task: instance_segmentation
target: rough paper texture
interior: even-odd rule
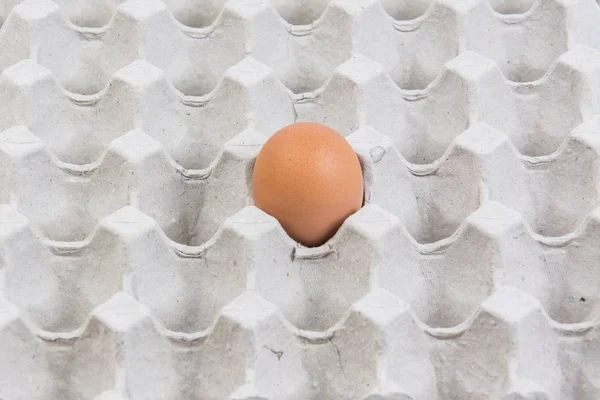
[[[600,4],[592,0],[59,0],[0,0],[0,399],[5,400],[258,400],[452,400],[597,400],[600,396],[600,207]],[[275,220],[253,206],[249,190],[254,159],[267,137],[295,120],[321,122],[341,132],[358,152],[364,172],[367,202],[326,245],[311,250],[297,246]]]

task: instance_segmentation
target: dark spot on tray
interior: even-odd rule
[[[280,361],[284,353],[283,351],[277,351],[270,348],[265,345],[263,347],[270,351],[277,356],[278,360],[279,361]]]

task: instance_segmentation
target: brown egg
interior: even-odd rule
[[[358,157],[346,140],[334,130],[316,123],[296,123],[282,129],[269,138],[258,155],[253,173],[252,190],[256,206],[277,219],[290,237],[306,246],[317,246],[324,243],[335,234],[346,218],[361,208],[363,201],[363,177]]]

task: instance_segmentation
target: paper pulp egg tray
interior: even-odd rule
[[[0,0],[0,400],[205,400],[339,400],[598,400],[600,395],[600,5],[593,0],[120,0]],[[366,202],[324,246],[306,249],[289,238],[275,219],[253,206],[250,190],[253,162],[265,139],[281,128],[299,120],[327,124],[347,138],[359,156],[365,179]]]

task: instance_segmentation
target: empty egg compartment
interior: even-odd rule
[[[578,126],[570,135],[558,151],[550,156],[528,157],[520,155],[508,136],[483,123],[476,123],[456,138],[442,158],[431,164],[417,165],[409,163],[400,153],[391,139],[369,127],[364,127],[347,137],[367,165],[371,179],[369,201],[382,207],[400,218],[418,243],[432,243],[452,236],[465,219],[487,200],[496,201],[521,213],[535,233],[541,237],[564,237],[578,230],[598,203],[598,148],[597,139],[600,129],[597,117]]]
[[[294,120],[294,111],[289,97],[280,87],[268,68],[249,58],[228,70],[215,90],[206,96],[183,96],[166,80],[162,72],[145,61],[137,61],[118,71],[104,91],[93,96],[75,96],[63,91],[48,70],[29,60],[23,61],[4,71],[0,77],[0,90],[3,95],[16,99],[13,103],[5,104],[0,108],[1,129],[8,129],[14,126],[26,126],[34,134],[44,140],[52,153],[62,162],[81,165],[95,163],[106,150],[110,142],[131,130],[140,129],[163,145],[175,162],[187,169],[206,169],[214,160],[226,142],[248,127],[271,133]]]
[[[599,49],[597,25],[590,21],[600,17],[600,7],[591,0],[580,0],[566,4],[557,0],[535,0],[527,11],[516,6],[527,2],[475,0],[464,2],[446,0],[438,2],[394,2],[378,0],[326,1],[255,0],[223,1],[138,0],[91,2],[86,6],[66,1],[26,0],[8,4],[3,11],[5,20],[0,36],[0,49],[4,48],[0,70],[29,57],[53,71],[61,85],[71,92],[89,94],[101,91],[116,71],[137,59],[144,59],[162,70],[178,90],[187,95],[204,95],[212,90],[225,70],[249,55],[272,68],[279,79],[295,93],[311,92],[322,86],[335,68],[357,53],[381,63],[399,87],[407,90],[427,88],[443,69],[444,64],[465,51],[471,50],[496,61],[504,75],[512,81],[525,82],[540,79],[559,56],[578,43]],[[77,22],[90,25],[85,29],[71,23],[68,14]]]
[[[4,204],[9,204],[29,219],[50,240],[62,242],[81,242],[91,235],[100,219],[127,205],[133,205],[156,219],[168,236],[177,242],[189,245],[199,245],[212,237],[224,220],[248,204],[250,200],[250,177],[254,159],[264,139],[258,132],[245,130],[226,144],[216,160],[205,170],[187,170],[178,165],[166,154],[160,144],[139,130],[134,130],[113,141],[98,162],[84,166],[61,163],[50,154],[41,141],[22,127],[14,127],[0,134],[0,162],[3,166],[2,197]]]
[[[383,227],[386,221],[397,227],[395,238],[405,244],[388,242],[380,247],[395,254],[384,255],[390,274],[412,271],[415,276],[385,276],[386,289],[408,301],[422,319],[433,326],[453,326],[462,322],[494,288],[493,268],[484,269],[481,265],[489,265],[498,251],[496,245],[490,244],[485,226],[487,203],[492,200],[513,208],[524,216],[505,208],[491,208],[489,215],[506,213],[508,221],[521,220],[532,240],[551,247],[557,242],[562,249],[589,224],[598,203],[597,139],[600,128],[597,118],[579,126],[558,154],[552,158],[531,159],[520,156],[507,136],[481,123],[475,124],[454,141],[444,158],[429,166],[410,165],[396,150],[392,141],[371,128],[365,127],[347,137],[362,158],[368,182],[368,203],[382,207],[395,215],[366,210],[361,212]],[[31,220],[30,240],[18,240],[25,246],[15,260],[28,253],[26,242],[37,241],[47,249],[41,259],[65,247],[67,254],[89,248],[103,230],[96,226],[99,220],[123,207],[134,206],[149,216],[168,245],[158,252],[169,253],[169,247],[178,247],[176,260],[188,258],[186,246],[207,246],[219,240],[215,233],[227,218],[251,202],[249,191],[252,163],[265,137],[249,129],[227,142],[223,152],[208,170],[190,171],[182,168],[166,155],[160,144],[139,130],[132,131],[112,142],[101,160],[93,165],[75,166],[57,162],[38,138],[23,128],[15,127],[2,133],[3,188],[2,197],[6,203]],[[283,249],[269,250],[279,239],[266,240],[264,249],[256,250],[256,256],[281,273],[283,281],[280,286],[271,271],[263,280],[270,283],[262,295],[280,307],[288,319],[302,329],[323,330],[334,324],[352,303],[368,292],[372,275],[369,270],[374,252],[373,244],[365,245],[362,228],[352,235],[343,230],[323,248],[312,251],[296,247],[290,239]],[[445,270],[449,277],[432,280],[435,285],[453,280],[464,291],[468,285],[459,278],[480,271],[482,280],[471,281],[474,297],[453,298],[452,292],[415,284],[430,267],[433,277]],[[345,282],[345,276],[320,276],[321,272],[348,273],[338,267],[316,268],[312,265],[332,259],[337,266],[352,263],[367,267],[361,271],[349,271],[348,298],[320,282]],[[318,273],[311,284],[308,274],[298,282],[298,290],[313,289],[315,293],[301,293],[286,286],[291,272],[303,270]],[[338,243],[352,243],[346,251],[349,260],[338,260],[339,250],[332,250]],[[556,315],[558,320],[576,320],[561,309]],[[594,295],[584,290],[588,308],[595,304]],[[155,267],[139,276],[150,276],[150,282],[165,282],[150,273]],[[529,245],[534,258],[543,253],[542,248]],[[141,254],[148,255],[147,249],[161,246],[140,244]],[[479,251],[464,250],[461,245],[472,246],[479,242]],[[459,265],[464,270],[465,264],[473,267],[460,273],[449,265]],[[408,254],[413,254],[414,264],[407,266]],[[365,249],[364,257],[359,257],[356,249]],[[179,322],[179,330],[193,329]],[[498,173],[496,164],[500,163],[506,168]],[[449,312],[441,308],[442,304],[455,310]],[[570,264],[559,257],[558,265]],[[7,246],[9,253],[19,248]],[[149,259],[161,259],[157,253]],[[77,313],[67,313],[70,319]]]
[[[466,51],[474,51],[497,62],[504,76],[511,81],[518,82],[534,81],[542,77],[559,56],[570,49],[574,43],[585,44],[598,50],[597,31],[592,22],[599,14],[598,6],[592,1],[579,1],[567,3],[551,0],[510,0],[438,1],[420,0],[416,1],[381,1],[369,11],[365,12],[359,28],[364,30],[357,36],[359,53],[383,64],[394,81],[403,89],[424,89],[434,81],[446,62]]]
[[[284,396],[278,387],[262,388],[261,384],[215,384],[176,371],[210,361],[213,346],[230,346],[232,339],[227,336],[215,345],[208,338],[232,299],[252,293],[277,312],[295,346],[308,345],[312,349],[301,358],[309,389],[302,378],[294,381],[289,396],[328,398],[371,392],[371,383],[381,378],[373,372],[357,386],[337,364],[343,378],[325,379],[312,377],[322,371],[315,365],[340,351],[338,342],[329,337],[344,320],[347,311],[381,289],[384,297],[411,307],[410,324],[438,338],[464,328],[480,315],[480,304],[506,285],[517,287],[540,301],[549,316],[544,324],[592,323],[596,314],[596,274],[580,266],[594,261],[598,217],[575,207],[567,216],[573,229],[585,217],[586,223],[571,235],[550,239],[532,231],[522,215],[490,200],[502,201],[535,220],[536,199],[526,205],[503,194],[527,192],[546,198],[539,187],[565,187],[564,194],[587,192],[579,206],[591,211],[596,205],[597,120],[580,125],[553,157],[522,157],[508,136],[480,122],[455,138],[442,158],[430,165],[411,164],[402,158],[391,139],[366,126],[347,137],[361,155],[369,181],[369,205],[352,217],[327,245],[316,250],[296,246],[272,218],[250,206],[229,219],[215,236],[209,239],[225,218],[247,204],[250,167],[264,137],[250,128],[230,141],[214,165],[204,170],[186,170],[169,157],[159,142],[137,129],[113,140],[97,162],[87,165],[67,164],[56,159],[32,133],[19,126],[4,131],[2,139],[6,182],[3,198],[14,206],[5,207],[8,232],[3,247],[4,295],[12,308],[16,304],[27,329],[37,333],[36,346],[56,336],[65,343],[79,342],[97,307],[113,303],[112,296],[140,308],[151,322],[161,350],[146,360],[146,366],[169,359],[166,384],[151,390],[178,399],[189,389],[201,397],[214,393],[273,393],[272,397]],[[404,383],[407,371],[377,392],[427,397],[437,391],[465,396],[469,382],[453,383],[445,369],[437,370],[427,362],[420,362],[429,385],[415,389]],[[32,188],[40,182],[34,171],[41,170],[65,190],[54,199],[58,207],[62,197],[76,196],[88,216],[72,218],[69,228],[48,214],[50,196],[41,196],[38,204]],[[220,184],[235,182],[231,208],[222,204],[224,197],[214,193],[231,193],[232,186],[201,186],[204,190],[189,189],[193,181],[206,182],[226,170],[232,171]],[[66,398],[84,396],[78,390],[97,392],[117,386],[109,377],[104,387],[70,385],[59,389]],[[427,357],[467,357],[434,341]],[[218,167],[234,147],[244,149],[235,168]],[[98,218],[104,218],[90,236],[60,237],[62,232],[73,236],[82,220],[89,224],[80,233],[94,227]],[[541,177],[527,178],[527,167],[536,163],[552,167]],[[62,365],[78,362],[68,355],[78,347],[63,346],[64,358],[48,359]],[[508,183],[496,171],[499,163],[516,165]],[[191,343],[200,349],[180,358],[172,347]],[[589,174],[562,176],[555,171],[587,170]],[[527,392],[520,380],[507,392]],[[392,188],[403,188],[404,200],[393,197]],[[169,186],[173,199],[155,195]],[[214,194],[214,206],[198,199]],[[508,374],[508,366],[501,366],[493,376]],[[276,357],[280,350],[270,346],[267,355]],[[467,347],[470,357],[485,350]],[[554,385],[540,386],[543,393],[553,392]],[[197,217],[197,203],[209,219]],[[355,373],[362,377],[369,367],[360,366]],[[42,233],[34,227],[41,222],[49,229]],[[510,329],[502,334],[505,341],[513,337]],[[115,192],[113,201],[100,196]],[[581,288],[582,272],[588,285]],[[19,260],[30,259],[24,269]],[[389,208],[398,218],[377,206]],[[548,220],[548,229],[559,229]],[[389,341],[400,340],[389,332]],[[32,221],[15,213],[14,207]],[[111,249],[109,258],[102,252]]]
[[[320,90],[311,94],[295,95],[283,86],[270,69],[252,58],[246,58],[229,69],[212,92],[205,96],[183,96],[167,81],[161,71],[143,61],[137,61],[118,71],[103,92],[89,96],[72,95],[63,91],[48,70],[29,60],[21,62],[5,70],[0,76],[0,93],[16,100],[0,106],[0,130],[23,125],[46,142],[53,154],[65,163],[90,164],[98,160],[110,141],[130,130],[139,128],[161,143],[176,162],[187,169],[204,169],[214,160],[223,144],[248,126],[269,135],[281,127],[296,121],[309,121],[325,123],[345,136],[368,124],[393,139],[405,158],[413,164],[429,164],[442,156],[454,138],[463,132],[474,122],[481,121],[509,135],[521,153],[530,156],[540,156],[556,152],[571,130],[598,111],[598,95],[600,84],[596,76],[600,63],[600,54],[582,45],[561,57],[546,79],[537,84],[515,85],[506,82],[493,63],[471,52],[465,53],[450,62],[434,87],[419,94],[399,90],[379,65],[359,55],[342,64]],[[490,98],[502,99],[491,103]]]
[[[117,12],[118,6],[127,0],[94,0],[81,4],[72,0],[56,0],[55,2],[60,8],[64,16],[75,25],[82,28],[99,28],[108,24]],[[227,0],[165,0],[164,2],[177,21],[186,27],[199,28],[207,27],[215,23],[222,12]],[[275,0],[271,3],[284,19],[292,24],[299,25],[307,24],[318,19],[331,0],[308,0],[301,2],[292,2],[288,0]],[[0,9],[0,22],[4,21],[14,6],[26,0],[6,0]]]
[[[355,56],[337,68],[330,80],[319,91],[294,97],[297,121],[314,121],[327,124],[346,136],[365,125],[369,125],[392,139],[404,157],[412,164],[427,165],[443,157],[451,142],[476,122],[483,122],[507,134],[521,154],[534,157],[546,155],[557,152],[571,131],[584,121],[593,117],[599,110],[598,96],[600,85],[597,78],[600,65],[600,53],[584,45],[576,47],[559,58],[544,78],[538,82],[525,84],[512,83],[504,78],[495,63],[473,52],[465,52],[447,63],[444,70],[427,89],[420,91],[406,91],[398,88],[380,64],[361,56]]]
[[[204,169],[214,160],[224,143],[249,126],[270,135],[282,126],[298,121],[313,121],[327,124],[345,136],[368,124],[393,139],[406,159],[414,164],[428,164],[442,157],[453,139],[463,132],[474,122],[481,121],[509,135],[517,148],[526,155],[539,156],[556,152],[571,130],[598,111],[600,54],[585,46],[580,46],[562,56],[544,80],[535,84],[511,84],[502,77],[494,63],[471,52],[466,52],[449,62],[445,71],[428,90],[417,93],[398,89],[380,65],[360,56],[353,57],[336,69],[333,75],[319,91],[301,95],[292,94],[274,75],[273,70],[250,57],[228,69],[212,92],[205,96],[184,96],[175,89],[160,70],[143,61],[136,61],[117,72],[103,92],[85,97],[65,92],[47,69],[30,60],[22,61],[7,69],[0,76],[0,93],[16,100],[0,106],[0,130],[23,125],[46,142],[53,154],[62,162],[82,165],[96,162],[112,140],[133,129],[140,129],[161,143],[175,162],[187,169]],[[502,100],[490,103],[491,97]]]
[[[595,321],[573,311],[583,304],[594,314],[594,281],[585,294],[574,274],[599,275],[585,270],[597,242],[599,216],[595,215],[574,246],[567,245],[570,261],[563,263],[564,275],[556,276],[556,265],[545,269],[528,263],[540,254],[520,215],[496,203],[488,203],[470,217],[468,223],[452,242],[429,247],[413,244],[398,219],[374,205],[368,205],[349,219],[335,237],[320,249],[297,248],[273,218],[250,206],[228,219],[219,234],[205,246],[193,247],[170,244],[154,221],[130,206],[106,218],[87,247],[88,257],[79,257],[76,248],[55,255],[58,262],[51,271],[33,263],[23,267],[19,253],[32,242],[24,239],[27,222],[3,208],[3,223],[13,227],[11,238],[3,241],[6,286],[1,333],[8,357],[0,362],[12,363],[3,386],[27,365],[31,380],[44,382],[41,393],[28,387],[22,392],[36,399],[60,394],[66,398],[90,398],[114,389],[133,398],[299,398],[358,398],[402,394],[413,398],[486,397],[498,391],[496,380],[509,378],[501,389],[507,393],[542,393],[550,397],[568,385],[554,360],[571,347],[593,345]],[[58,317],[75,319],[74,303],[63,302],[56,313],[57,299],[36,302],[39,267],[53,275],[64,299],[85,293],[91,312],[70,332],[39,331],[39,325]],[[541,304],[561,298],[577,324],[556,324]],[[592,359],[578,359],[577,372],[593,377]],[[100,257],[101,241],[112,237],[112,258]],[[471,372],[475,360],[491,365],[484,377]],[[533,359],[545,366],[544,373],[528,366]],[[77,279],[79,287],[91,286],[84,292],[67,289]],[[34,361],[24,358],[19,351],[35,351]],[[532,255],[525,260],[514,252],[517,247]],[[73,378],[69,383],[57,384],[64,373]],[[578,392],[592,399],[593,387]],[[533,296],[531,282],[537,282],[541,288]],[[112,270],[91,261],[111,262]],[[92,381],[77,377],[96,372]],[[356,249],[363,249],[363,256],[356,258]],[[23,282],[24,274],[35,279]],[[28,260],[35,259],[30,247]],[[563,249],[554,256],[565,256]]]
[[[456,237],[455,232],[464,222],[481,204],[482,197],[499,194],[498,200],[513,205],[527,215],[535,211],[535,200],[528,204],[519,204],[520,196],[506,198],[506,193],[518,194],[529,191],[534,197],[558,199],[556,187],[563,188],[567,197],[575,193],[582,195],[580,205],[571,209],[571,225],[587,218],[587,213],[580,213],[581,209],[593,209],[597,203],[596,192],[597,174],[593,168],[598,154],[594,152],[594,138],[598,131],[596,121],[592,121],[577,130],[586,134],[583,142],[574,140],[574,150],[569,146],[558,155],[555,168],[559,171],[571,171],[586,170],[592,173],[580,177],[569,175],[563,176],[561,181],[555,182],[561,176],[551,170],[546,173],[547,178],[537,182],[528,178],[521,181],[513,179],[520,174],[518,169],[511,177],[510,183],[513,187],[507,187],[506,179],[494,180],[497,176],[485,174],[494,168],[485,168],[485,163],[497,161],[501,158],[504,141],[504,152],[518,161],[516,153],[504,135],[483,125],[473,127],[458,138],[457,142],[459,151],[451,150],[445,162],[438,168],[434,168],[430,171],[415,174],[403,165],[401,157],[395,153],[383,136],[372,130],[364,129],[350,136],[349,140],[356,146],[359,153],[366,143],[369,150],[368,154],[376,164],[392,158],[392,164],[370,175],[374,177],[369,190],[371,194],[370,202],[384,206],[403,218],[411,234],[429,243],[445,237],[426,236],[428,231],[438,234],[446,229],[446,237]],[[163,227],[174,240],[187,244],[190,237],[199,238],[203,241],[208,239],[225,218],[239,209],[248,201],[248,168],[260,145],[261,138],[258,134],[244,133],[236,141],[244,146],[249,145],[255,149],[246,154],[245,159],[236,170],[229,174],[225,182],[230,183],[233,176],[240,178],[237,184],[239,198],[234,198],[233,205],[229,207],[225,206],[218,195],[214,196],[215,202],[204,204],[200,207],[213,220],[205,220],[194,211],[194,204],[202,204],[200,195],[192,193],[187,187],[182,191],[192,200],[183,199],[183,203],[173,207],[173,201],[181,201],[181,195],[172,200],[148,201],[156,191],[157,186],[164,189],[165,183],[155,181],[157,177],[164,174],[160,169],[171,169],[173,178],[169,179],[176,185],[185,182],[185,173],[164,161],[166,157],[158,144],[141,132],[134,131],[116,140],[98,168],[101,172],[104,162],[108,171],[118,170],[112,166],[119,165],[123,176],[128,178],[130,169],[132,175],[137,174],[138,184],[112,176],[106,178],[96,177],[97,182],[111,182],[111,189],[91,184],[80,183],[80,187],[72,185],[77,181],[69,177],[74,174],[86,176],[86,171],[63,171],[55,166],[47,167],[51,158],[44,150],[40,142],[33,136],[16,128],[4,132],[4,152],[11,165],[6,170],[17,191],[5,190],[5,198],[15,200],[18,209],[23,211],[39,225],[57,229],[57,235],[77,233],[73,221],[81,221],[77,211],[71,213],[70,229],[65,231],[63,220],[48,215],[48,210],[52,210],[60,216],[60,210],[56,212],[65,197],[79,196],[83,198],[69,202],[71,206],[82,204],[87,207],[88,215],[95,216],[84,219],[91,228],[95,225],[95,220],[122,206],[131,203],[159,219]],[[61,185],[61,178],[56,176],[48,178],[49,183],[54,179],[59,188],[64,185],[64,192],[59,193],[53,205],[48,202],[53,196],[41,196],[41,204],[31,200],[36,197],[28,187],[40,186],[39,176],[35,176],[28,186],[26,182],[31,171],[37,169],[44,171],[67,172],[66,179]],[[325,328],[319,320],[323,318],[331,324],[335,317],[322,317],[323,311],[305,313],[312,318],[317,318],[317,322],[310,322],[307,326]],[[393,197],[393,188],[405,188],[402,192],[411,194],[404,200]],[[457,186],[463,187],[461,194],[466,194],[465,199],[459,200],[448,190]],[[207,225],[214,228],[205,230],[195,229],[186,223],[190,221],[198,221],[198,225],[205,229]],[[114,201],[109,201],[98,194],[107,192],[116,193]],[[381,181],[381,177],[388,178],[403,170],[404,174],[400,173],[400,179],[394,177],[392,183]],[[552,191],[553,196],[540,194],[540,188],[546,186]],[[158,155],[162,161],[152,168],[152,155]],[[480,178],[473,176],[473,171],[480,162]],[[219,187],[210,186],[211,190],[204,188],[205,193],[219,192]],[[58,237],[53,239],[83,240],[83,237]],[[490,157],[490,151],[480,147],[485,142],[487,148],[496,152],[495,157]],[[169,208],[179,213],[176,218],[170,219]],[[448,169],[452,174],[445,176],[444,167],[446,163],[452,165]],[[291,309],[295,309],[297,299],[292,295],[291,302]],[[555,210],[555,215],[564,216],[566,210]],[[137,167],[123,168],[127,161]],[[464,166],[465,175],[455,174]],[[189,230],[181,233],[181,226],[188,226]],[[481,185],[472,183],[482,181],[486,184],[482,190]],[[534,213],[531,225],[535,228],[536,217]],[[543,209],[539,216],[548,215],[547,210]],[[378,136],[382,138],[381,143],[372,140]],[[236,147],[235,141],[226,147],[225,155],[228,147]],[[29,164],[41,157],[38,165]],[[179,193],[175,186],[175,190],[168,190],[167,193]],[[12,172],[10,167],[20,172],[21,176]],[[89,200],[101,201],[99,206]],[[187,208],[190,213],[180,212],[187,209],[184,203],[188,204]],[[176,227],[177,231],[169,230],[169,226]],[[231,187],[226,185],[224,190],[229,192]],[[443,245],[444,240],[432,246]],[[449,304],[448,300],[444,298],[442,303]],[[471,190],[463,190],[470,184]],[[30,199],[22,203],[18,199]],[[523,187],[515,188],[520,182]],[[100,191],[93,195],[93,189]],[[555,229],[549,222],[549,229]],[[119,160],[111,162],[111,157]],[[449,159],[457,159],[450,164]],[[51,186],[55,194],[56,186]],[[473,301],[470,305],[475,305],[478,301]],[[434,203],[441,200],[442,205]],[[421,209],[415,206],[421,203]],[[420,223],[414,223],[421,217]],[[444,221],[453,221],[444,225]],[[469,314],[465,310],[462,315]],[[586,150],[589,155],[585,158]],[[426,183],[429,178],[432,182]]]
[[[314,89],[321,85],[334,67],[346,60],[352,52],[349,46],[327,51],[328,55],[318,56],[319,50],[326,51],[351,28],[350,19],[342,10],[329,12],[333,15],[317,35],[322,38],[317,41],[302,34],[294,35],[294,27],[281,16],[300,22],[316,12],[308,12],[307,7],[288,1],[253,1],[203,2],[203,7],[194,8],[192,2],[129,0],[119,4],[109,22],[98,28],[80,28],[70,23],[61,10],[75,8],[45,0],[26,0],[15,6],[8,15],[0,33],[0,47],[12,52],[14,45],[16,54],[0,61],[0,70],[31,56],[17,51],[35,47],[34,60],[52,71],[65,89],[78,94],[92,94],[102,91],[117,70],[138,59],[144,59],[164,71],[170,82],[183,94],[198,96],[207,94],[215,87],[225,70],[240,61],[249,54],[268,65],[273,65],[279,77],[296,91],[307,91],[302,86],[307,84]],[[187,22],[200,27],[182,25],[174,16],[173,11]],[[290,46],[296,48],[297,57],[290,57]],[[313,10],[322,10],[322,6],[308,2]],[[310,30],[310,25],[299,25],[301,31]],[[215,13],[215,19],[207,26],[205,18],[212,19]],[[66,54],[54,49],[67,48]],[[344,33],[339,32],[340,27],[345,28]],[[347,20],[340,24],[339,18]]]
[[[238,0],[94,1],[9,0],[0,4],[0,96],[11,101],[0,102],[0,398],[13,399],[362,399],[596,399],[600,394],[598,361],[599,213],[600,98],[598,26],[600,7],[594,0],[342,1]],[[358,153],[365,174],[366,202],[323,247],[305,248],[289,238],[277,221],[252,205],[250,185],[254,159],[268,135],[297,120],[325,123],[344,135]]]
[[[586,266],[597,263],[597,250],[593,244],[597,231],[597,216],[599,204],[598,167],[600,128],[597,116],[577,127],[555,155],[531,158],[520,155],[508,137],[483,123],[477,123],[456,138],[443,158],[430,165],[415,165],[408,163],[394,146],[391,139],[368,127],[362,128],[348,137],[369,172],[369,203],[378,205],[398,217],[416,249],[424,254],[423,258],[434,257],[414,270],[424,273],[436,263],[442,253],[446,256],[436,271],[434,282],[451,287],[451,281],[461,275],[451,268],[451,277],[441,279],[437,274],[451,267],[454,246],[457,256],[466,258],[458,265],[474,267],[468,274],[473,280],[482,266],[493,262],[497,249],[485,254],[486,245],[473,252],[460,248],[462,240],[476,247],[479,235],[488,238],[505,230],[506,239],[496,239],[507,246],[500,252],[504,271],[491,272],[483,281],[475,281],[473,288],[491,288],[495,282],[520,288],[541,301],[550,317],[561,323],[578,323],[594,319],[597,315],[597,307],[588,305],[589,295],[597,291],[597,270]],[[442,315],[432,324],[428,311],[418,316],[433,326],[453,326],[468,314],[469,304],[448,320],[448,308],[455,304],[451,295],[445,298],[443,288],[431,291],[441,297]],[[409,302],[418,314],[419,309],[404,291],[398,292],[388,286],[383,287]],[[407,256],[396,261],[405,271]],[[580,299],[580,307],[571,307],[574,298]],[[415,284],[415,277],[399,279]],[[586,285],[578,284],[584,273]],[[523,273],[511,269],[520,265]],[[464,288],[469,284],[462,282],[456,286]],[[388,284],[394,280],[388,278],[382,281]],[[543,293],[551,287],[553,294]],[[481,301],[473,300],[471,308]],[[581,295],[571,293],[581,291],[586,292]],[[495,228],[491,221],[499,222]]]

